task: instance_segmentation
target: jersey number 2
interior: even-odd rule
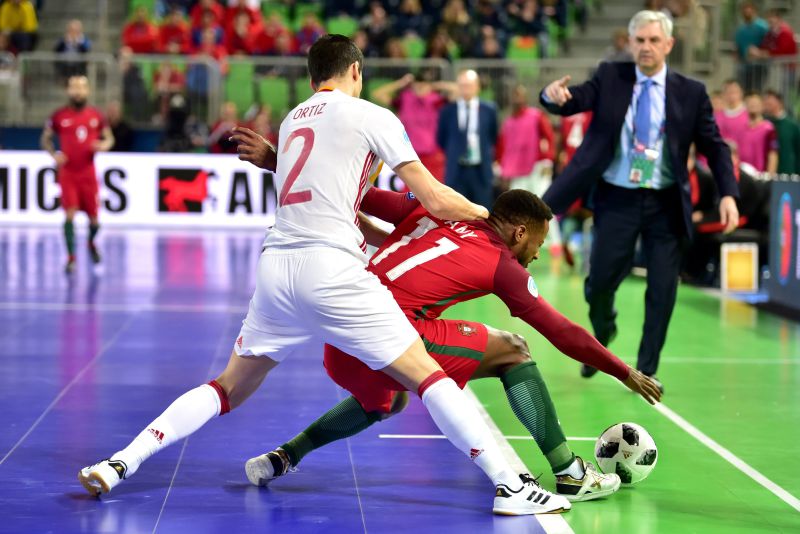
[[[305,190],[290,192],[302,169],[307,161],[314,143],[315,136],[314,131],[310,128],[306,127],[297,129],[290,134],[282,151],[286,153],[295,139],[302,138],[303,142],[303,146],[298,158],[288,174],[281,190],[279,198],[279,206],[284,206],[307,202],[312,199],[312,194],[311,190]]]
[[[446,237],[442,237],[436,241],[436,246],[421,252],[408,258],[393,268],[387,271],[386,275],[389,280],[393,281],[412,269],[422,264],[459,249],[458,245]],[[438,227],[436,223],[427,217],[423,217],[418,222],[417,228],[386,249],[379,255],[372,259],[372,264],[377,265],[392,253],[401,247],[406,245],[413,239],[417,239],[423,236],[429,231]]]

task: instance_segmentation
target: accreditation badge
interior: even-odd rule
[[[658,151],[637,143],[632,147],[631,156],[631,166],[629,178],[631,183],[636,184],[640,187],[650,187],[654,173],[656,161],[659,155]]]

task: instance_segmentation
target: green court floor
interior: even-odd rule
[[[800,532],[800,512],[702,443],[683,428],[633,394],[611,377],[599,374],[588,380],[579,377],[579,364],[559,353],[533,329],[511,316],[498,298],[488,297],[456,306],[447,315],[476,320],[525,335],[548,383],[567,437],[594,438],[614,422],[633,421],[642,425],[655,437],[660,453],[657,467],[647,480],[608,499],[576,505],[564,518],[576,533],[679,533]],[[799,506],[800,484],[800,326],[737,301],[721,299],[685,285],[681,288],[658,375],[667,389],[662,404],[753,469],[750,474],[765,476],[774,491],[788,491],[788,500]],[[583,277],[568,271],[560,272],[556,262],[540,261],[531,266],[541,294],[575,322],[589,326],[582,293]],[[634,364],[643,320],[644,281],[630,277],[618,292],[619,336],[610,348],[628,363]],[[498,379],[472,382],[472,388],[503,434],[514,437],[528,434],[511,412]],[[552,489],[555,484],[547,464],[532,441],[509,440],[534,475],[544,472],[543,485]],[[593,458],[593,441],[570,441],[575,453]]]

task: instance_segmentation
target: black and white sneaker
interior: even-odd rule
[[[107,493],[125,479],[127,472],[127,467],[125,463],[119,460],[111,460],[107,459],[101,461],[96,464],[81,469],[78,474],[78,479],[87,491],[94,496],[98,496],[103,493]]]
[[[284,475],[290,471],[294,471],[287,453],[282,448],[278,448],[265,454],[250,459],[246,462],[245,469],[248,479],[254,486],[266,486],[273,480]]]
[[[522,488],[513,490],[504,484],[499,484],[496,488],[493,510],[494,514],[505,515],[527,515],[560,513],[570,510],[571,504],[565,497],[552,493],[544,489],[539,485],[537,480],[528,474],[521,474]]]

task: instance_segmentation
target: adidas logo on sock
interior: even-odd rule
[[[156,429],[152,428],[148,429],[148,431],[156,438],[160,445],[162,442],[164,437],[164,433]]]
[[[479,449],[473,448],[470,451],[470,460],[474,460],[483,453],[483,449]]]

